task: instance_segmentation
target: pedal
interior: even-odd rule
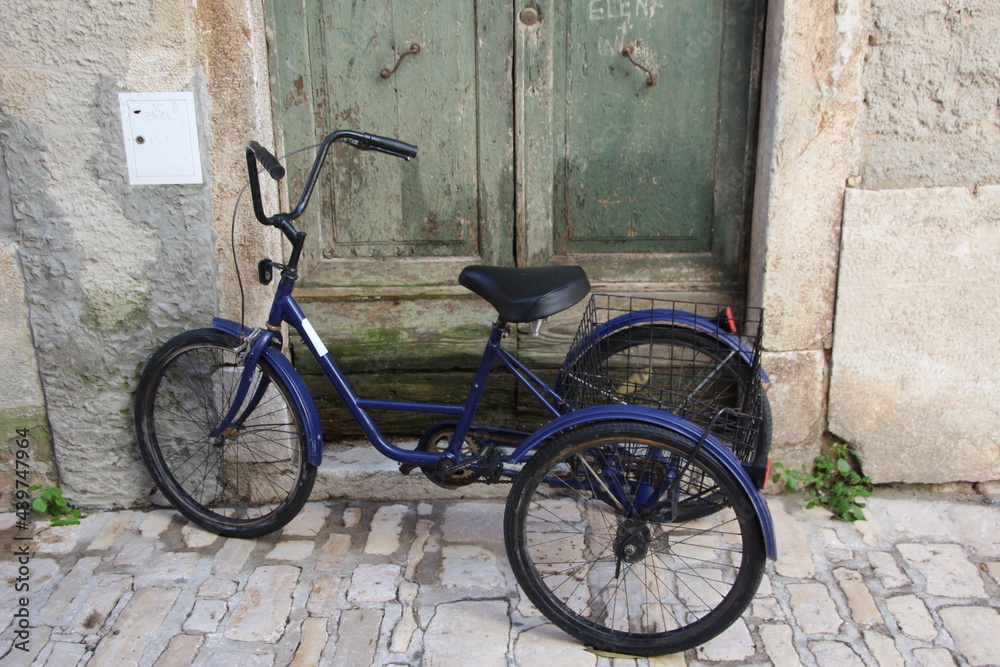
[[[503,469],[501,455],[497,448],[492,446],[482,455],[479,470],[479,474],[482,481],[487,484],[495,484],[501,480]]]

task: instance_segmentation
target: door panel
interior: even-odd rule
[[[555,250],[558,254],[605,252],[706,252],[710,250],[712,205],[712,167],[716,130],[719,71],[716,63],[705,57],[678,69],[671,50],[695,26],[718,20],[722,2],[698,0],[694,2],[671,2],[671,10],[638,7],[626,18],[616,18],[607,3],[591,3],[591,8],[572,6],[564,38],[566,71],[557,84],[555,92],[566,100],[564,159],[558,167],[565,205],[556,209]],[[647,75],[621,55],[625,45],[634,49],[633,59],[653,71],[654,86],[647,85]]]
[[[518,256],[523,263],[581,263],[596,283],[660,283],[666,290],[687,289],[728,292],[740,290],[743,282],[744,229],[748,219],[756,101],[755,86],[762,16],[759,3],[748,0],[678,0],[667,3],[656,0],[594,0],[578,4],[549,1],[540,7],[544,21],[518,26],[517,69],[524,84],[516,89],[517,122],[521,128],[518,227],[523,243]],[[632,59],[652,72],[656,84],[647,86],[647,75],[621,54],[624,47],[632,47]]]
[[[355,127],[395,136],[424,148],[418,160],[411,165],[354,151],[343,151],[337,170],[329,171],[332,197],[332,236],[323,239],[327,255],[339,258],[429,256],[469,256],[478,254],[476,149],[477,137],[474,12],[457,10],[452,3],[346,2],[324,2],[328,92],[325,106],[329,127]],[[420,52],[406,57],[395,74],[383,79],[379,71],[393,68],[400,55],[416,43]]]
[[[333,129],[354,129],[397,138],[419,146],[418,158],[410,162],[335,146],[303,226],[307,231],[305,284],[317,297],[350,295],[354,285],[453,285],[459,268],[474,261],[512,264],[511,223],[506,228],[496,220],[510,220],[512,189],[509,176],[511,145],[509,32],[493,29],[509,13],[467,2],[319,1],[271,0],[269,13],[275,35],[270,48],[276,103],[280,108],[285,150],[315,142]],[[289,162],[290,192],[300,187],[309,163],[307,156]],[[419,44],[419,53],[405,57],[395,73],[384,79],[379,72],[394,67],[402,53]],[[507,71],[497,76],[497,57]]]

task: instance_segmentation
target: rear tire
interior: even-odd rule
[[[219,436],[211,436],[231,406],[244,367],[237,363],[235,348],[241,343],[237,338],[213,329],[188,331],[167,342],[150,358],[136,390],[135,417],[140,453],[158,488],[185,517],[209,531],[229,537],[252,538],[278,530],[296,516],[308,498],[315,480],[316,466],[307,461],[307,442],[303,418],[284,382],[265,357],[261,357],[242,409],[246,409],[255,393],[260,399],[252,413],[237,420]]]
[[[576,638],[600,650],[642,656],[679,652],[701,645],[725,630],[739,618],[756,593],[766,560],[763,532],[751,499],[727,467],[688,438],[654,425],[629,422],[602,422],[570,430],[533,454],[515,481],[508,499],[503,523],[509,562],[525,594],[549,620]],[[685,519],[686,505],[701,503],[701,493],[712,493],[717,512],[694,520]]]
[[[734,443],[725,439],[725,427],[715,434],[745,463],[766,459],[771,449],[773,425],[769,400],[761,385],[757,371],[735,350],[717,337],[691,328],[661,323],[655,323],[618,330],[596,341],[580,354],[564,372],[564,397],[570,404],[625,403],[670,411],[707,429],[715,410],[726,408],[742,411],[750,408],[748,414],[758,419],[754,443]],[[757,397],[746,395],[751,391],[759,393]],[[583,376],[582,382],[573,379]]]

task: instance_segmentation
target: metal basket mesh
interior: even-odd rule
[[[754,455],[761,422],[760,344],[763,312],[758,308],[594,293],[584,313],[573,345],[561,371],[559,384],[564,398],[573,408],[620,403],[649,407],[674,413],[711,432],[730,447],[739,458],[749,462]]]

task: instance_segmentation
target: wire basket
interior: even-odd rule
[[[763,310],[759,308],[602,294],[593,294],[584,313],[574,342],[561,370],[559,384],[564,399],[573,409],[597,405],[626,404],[649,407],[674,413],[711,432],[745,462],[754,461],[762,422],[760,358]]]

